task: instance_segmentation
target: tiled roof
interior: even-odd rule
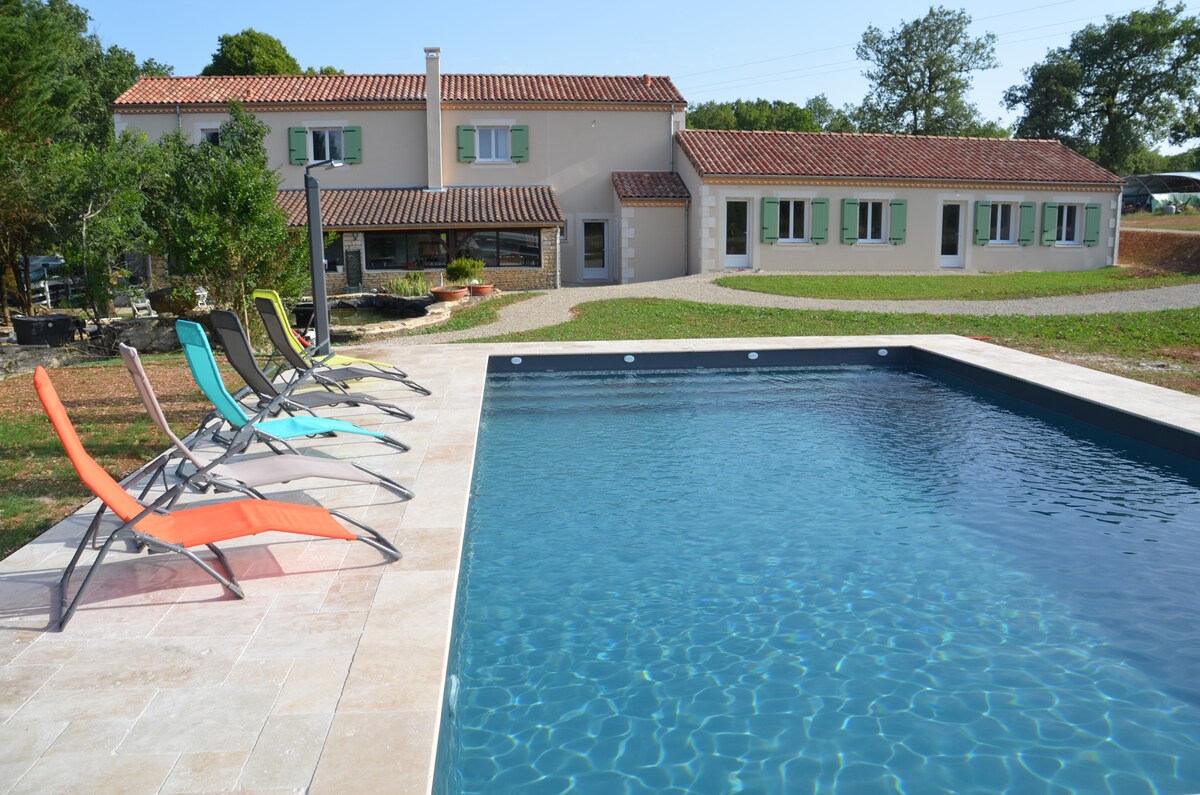
[[[686,200],[690,198],[690,191],[676,172],[613,172],[612,181],[618,197],[621,201],[654,200]]]
[[[687,130],[677,134],[683,152],[702,176],[756,176],[994,181],[999,182],[1074,183],[1120,185],[1123,180],[1055,141],[1010,139],[936,137],[841,133],[812,133]]]
[[[425,98],[425,76],[421,74],[402,75],[294,75],[194,77],[144,77],[112,102],[114,107],[176,106],[223,104],[232,99],[246,104],[423,102]],[[685,101],[668,76],[500,75],[445,74],[442,78],[442,102],[644,103],[685,105]]]
[[[450,187],[441,192],[431,192],[421,188],[321,189],[320,194],[323,225],[327,228],[490,226],[506,225],[523,226],[548,226],[564,224],[564,218],[555,193],[550,186],[506,187]],[[301,188],[278,191],[277,202],[287,213],[289,226],[300,227],[307,225],[305,193]]]

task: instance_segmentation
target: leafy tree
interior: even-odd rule
[[[212,62],[201,71],[201,75],[281,75],[302,74],[302,69],[280,40],[268,34],[249,28],[236,34],[224,34],[219,37],[217,50],[213,56]]]
[[[251,290],[260,285],[274,285],[283,291],[293,291],[306,276],[304,234],[288,231],[285,214],[275,201],[281,176],[269,168],[264,140],[269,128],[237,103],[229,104],[230,117],[220,128],[219,144],[192,145],[178,132],[159,139],[165,166],[160,181],[150,186],[149,221],[154,232],[153,249],[170,257],[174,269],[208,288],[216,302],[236,309],[246,316]]]
[[[1026,83],[1008,88],[1003,99],[1009,110],[1023,106],[1025,112],[1016,125],[1018,138],[1056,138],[1110,170],[1127,174],[1149,143],[1168,139],[1177,144],[1200,135],[1200,110],[1196,97],[1200,71],[1200,18],[1184,16],[1185,5],[1168,6],[1161,0],[1153,9],[1133,11],[1122,17],[1109,16],[1104,25],[1090,25],[1072,35],[1069,46],[1048,51],[1046,59],[1025,71]]]
[[[143,215],[147,199],[145,189],[159,179],[161,165],[159,150],[147,143],[144,133],[126,130],[113,144],[105,146],[88,145],[65,153],[65,161],[57,164],[62,201],[57,222],[58,247],[81,285],[86,306],[95,321],[110,314],[111,299],[119,278],[128,274],[123,265],[123,254],[144,240],[148,231]]]
[[[783,101],[769,101],[761,98],[754,100],[736,100],[732,102],[707,102],[694,106],[689,110],[688,121],[689,127],[697,129],[778,130],[797,131],[816,131],[820,129],[814,121],[810,112],[794,103]]]
[[[809,99],[804,108],[812,117],[814,122],[821,130],[829,132],[857,132],[857,126],[854,122],[852,116],[855,109],[849,105],[841,109],[835,108],[823,93]]]
[[[309,66],[304,71],[304,75],[340,75],[345,74],[344,70],[331,66],[324,66],[317,68]]]
[[[972,18],[963,11],[954,11],[938,6],[919,19],[904,23],[886,35],[875,26],[868,26],[856,48],[856,57],[873,65],[863,73],[873,84],[857,115],[860,127],[865,131],[936,135],[962,135],[976,130],[981,126],[977,109],[967,99],[972,72],[994,68],[998,65],[994,55],[995,35],[990,33],[974,39],[967,32]]]

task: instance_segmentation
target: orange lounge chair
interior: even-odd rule
[[[184,484],[169,491],[149,506],[139,503],[88,454],[78,436],[45,369],[38,367],[33,378],[39,398],[81,480],[123,523],[106,539],[74,598],[68,602],[69,581],[88,541],[86,533],[60,581],[62,599],[58,630],[62,630],[75,612],[92,578],[118,534],[129,530],[135,541],[153,550],[178,552],[194,562],[238,598],[245,598],[224,554],[215,546],[216,542],[273,531],[320,537],[364,541],[395,560],[401,557],[400,550],[375,530],[341,513],[314,506],[306,506],[251,498],[178,510],[166,510]],[[204,545],[209,548],[228,576],[224,576],[188,548]],[[361,529],[368,535],[355,534],[335,520],[335,516]]]

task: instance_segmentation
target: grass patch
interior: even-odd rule
[[[738,275],[719,278],[714,282],[723,287],[770,294],[815,298],[861,300],[995,300],[1071,295],[1154,288],[1200,282],[1200,277],[1137,269],[1111,267],[1095,270],[1064,272],[1023,272],[992,274],[866,275]]]
[[[410,333],[414,335],[439,333],[463,330],[491,324],[498,320],[500,310],[510,305],[543,295],[545,292],[519,292],[500,295],[453,311],[447,323],[420,329]]]
[[[845,336],[887,334],[952,334],[988,338],[997,343],[1025,351],[1074,360],[1087,359],[1088,365],[1200,395],[1200,312],[1190,309],[1140,313],[1042,316],[984,316],[821,311],[731,306],[658,299],[622,299],[587,303],[576,307],[576,320],[552,327],[487,339],[491,342],[794,336]],[[1162,367],[1141,367],[1146,358],[1162,363]]]
[[[1184,207],[1181,212],[1171,215],[1159,213],[1139,212],[1122,215],[1121,224],[1122,228],[1149,229],[1157,229],[1183,231],[1200,231],[1200,212],[1189,207]]]
[[[35,394],[32,373],[6,378],[0,391],[0,557],[6,556],[78,508],[91,497],[74,472]],[[50,371],[51,378],[88,452],[109,472],[119,478],[137,469],[168,446],[169,442],[152,424],[138,399],[125,368],[117,361],[84,364]],[[193,383],[181,354],[147,357],[143,361],[170,421],[179,431],[192,430],[210,407]]]

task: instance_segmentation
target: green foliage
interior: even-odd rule
[[[483,260],[461,257],[448,263],[446,267],[446,277],[450,284],[464,285],[478,279],[483,271],[485,264]]]
[[[152,249],[169,256],[176,270],[210,289],[210,295],[218,304],[231,307],[245,315],[253,287],[270,286],[286,294],[295,293],[307,274],[304,233],[286,228],[286,215],[275,203],[280,176],[269,168],[264,142],[268,127],[236,103],[229,104],[230,118],[220,127],[220,144],[191,145],[179,132],[166,136],[159,142],[164,163],[161,179],[149,188],[148,219],[153,230]]]
[[[995,35],[990,33],[975,39],[967,33],[972,19],[963,11],[955,11],[940,7],[931,8],[926,16],[901,25],[886,35],[874,26],[868,26],[856,48],[856,57],[872,65],[863,73],[873,85],[857,114],[857,122],[863,131],[931,135],[959,135],[973,133],[981,128],[978,111],[966,98],[971,85],[971,72],[995,68],[998,64],[994,55]]]
[[[9,134],[9,144],[45,141],[57,136],[73,124],[71,112],[84,91],[83,81],[78,75],[63,68],[60,58],[73,47],[72,37],[76,35],[70,20],[64,18],[62,11],[80,11],[71,5],[55,1],[48,6],[36,0],[0,0],[0,130]]]
[[[201,71],[201,75],[281,75],[302,74],[302,69],[280,40],[268,34],[249,28],[235,34],[224,34],[219,37],[217,49],[210,64]]]
[[[429,287],[423,273],[411,272],[402,277],[398,277],[389,281],[386,286],[388,292],[394,295],[412,297],[428,295]]]
[[[345,74],[344,70],[331,66],[326,65],[318,68],[310,67],[305,68],[304,73],[306,75],[340,75]]]
[[[688,127],[695,129],[818,131],[822,129],[815,121],[810,111],[794,103],[776,100],[770,101],[761,98],[753,100],[736,100],[732,102],[705,102],[691,107],[688,112]]]
[[[1046,59],[1025,71],[1026,83],[1008,88],[1003,99],[1009,109],[1023,107],[1024,113],[1017,123],[1018,138],[1055,138],[1116,173],[1130,173],[1138,168],[1149,143],[1168,140],[1178,144],[1200,135],[1197,89],[1200,85],[1200,18],[1184,16],[1185,5],[1168,6],[1161,0],[1153,9],[1133,11],[1121,17],[1108,17],[1104,25],[1090,25],[1073,35],[1069,46],[1048,51]]]

